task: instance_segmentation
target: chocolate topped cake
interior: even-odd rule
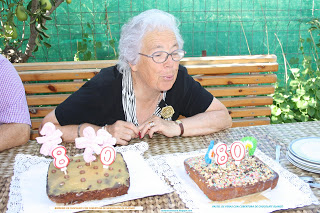
[[[53,201],[57,203],[72,204],[79,203],[90,200],[100,200],[104,198],[117,196],[126,194],[129,188],[129,173],[125,162],[121,154],[117,153],[115,161],[110,165],[108,169],[104,168],[99,158],[90,163],[86,163],[83,159],[83,156],[79,156],[70,158],[70,162],[67,168],[67,174],[56,168],[52,161],[49,166],[47,182],[47,193],[49,198]]]
[[[273,189],[277,184],[279,175],[257,158],[253,156],[248,156],[243,159],[239,165],[236,165],[234,160],[230,157],[225,165],[221,166],[215,163],[206,164],[204,155],[189,158],[184,161],[185,168],[188,174],[199,187],[208,197],[210,199],[214,201],[220,201],[243,196],[263,191],[269,188]]]

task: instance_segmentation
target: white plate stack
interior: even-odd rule
[[[303,138],[297,139],[291,142],[288,148],[288,150],[286,156],[289,161],[294,165],[304,170],[320,174],[320,137],[310,137],[306,138]]]

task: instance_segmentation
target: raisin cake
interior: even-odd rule
[[[272,189],[276,187],[279,178],[278,174],[261,161],[256,156],[248,156],[243,159],[239,165],[236,165],[234,160],[230,157],[229,157],[228,161],[224,167],[214,163],[208,164],[205,162],[204,155],[198,156],[189,158],[184,161],[184,165],[187,172],[193,181],[195,182],[208,198],[214,201],[221,201],[243,196],[263,191],[270,188]]]
[[[67,174],[58,169],[54,166],[53,162],[49,165],[47,181],[47,193],[49,198],[53,201],[57,203],[72,204],[79,203],[90,200],[100,200],[104,198],[119,196],[127,193],[129,187],[130,181],[128,169],[123,157],[120,153],[117,153],[114,163],[109,166],[109,168],[104,168],[99,158],[90,163],[86,163],[83,159],[83,156],[79,156],[70,158],[70,162],[67,168]]]

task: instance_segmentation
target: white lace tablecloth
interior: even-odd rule
[[[264,154],[264,153],[257,149],[255,155],[275,171],[279,174],[279,178],[278,185],[273,190],[269,190],[240,198],[231,199],[231,200],[215,202],[210,200],[187,174],[184,167],[184,159],[206,153],[207,149],[200,150],[188,153],[178,153],[151,157],[148,161],[151,166],[160,173],[167,177],[182,200],[188,208],[193,209],[194,212],[228,212],[232,211],[243,212],[269,212],[281,209],[287,209],[300,207],[313,204],[319,204],[319,200],[315,197],[308,184],[299,179],[296,175],[283,168],[282,166],[275,161]]]
[[[49,199],[46,193],[46,184],[48,167],[52,159],[28,155],[18,154],[15,159],[14,174],[11,181],[7,213],[28,212],[57,212],[54,208],[61,205],[53,202]],[[130,187],[127,194],[113,198],[108,198],[101,200],[89,201],[69,206],[76,207],[98,207],[121,202],[145,197],[155,195],[159,195],[169,193],[173,191],[173,189],[165,183],[162,176],[157,175],[143,158],[142,155],[148,148],[148,144],[144,142],[137,143],[137,144],[115,148],[117,151],[122,153],[127,165],[130,175]],[[66,210],[66,212],[73,212],[78,210],[73,209],[71,210]],[[60,209],[59,212],[63,212]]]

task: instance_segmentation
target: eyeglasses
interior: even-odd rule
[[[178,49],[169,54],[168,52],[163,51],[159,51],[155,52],[151,55],[147,55],[145,54],[139,53],[140,55],[145,56],[147,57],[152,58],[155,63],[163,63],[167,60],[169,55],[171,56],[173,61],[179,61],[183,58],[186,53],[184,50],[180,49]]]

